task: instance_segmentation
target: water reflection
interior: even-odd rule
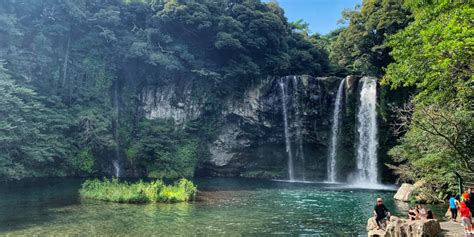
[[[365,235],[365,226],[377,196],[382,196],[388,208],[396,214],[405,215],[408,206],[392,201],[393,192],[389,191],[339,189],[336,184],[310,183],[286,183],[264,180],[242,179],[203,179],[195,181],[200,189],[199,200],[193,203],[136,205],[130,204],[117,204],[79,198],[77,191],[82,181],[74,180],[64,180],[14,188],[0,187],[2,195],[0,202],[0,235],[110,235],[187,235],[265,235],[272,234],[295,235],[313,234],[346,235]]]

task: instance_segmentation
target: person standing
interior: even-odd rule
[[[461,223],[463,225],[465,233],[466,236],[470,235],[472,232],[471,213],[469,209],[464,201],[460,202],[460,207]]]
[[[472,192],[472,188],[470,187],[468,187],[467,192],[468,196],[467,196],[469,200],[468,207],[470,210],[471,214],[474,213],[474,206],[473,199],[474,193]]]
[[[373,213],[375,217],[377,223],[379,227],[380,228],[385,230],[385,229],[387,222],[387,217],[390,217],[390,213],[383,203],[381,197],[378,197],[377,199],[377,203],[374,207]]]
[[[451,212],[451,220],[454,222],[456,222],[457,216],[457,207],[459,203],[458,200],[456,200],[455,194],[451,194],[451,196],[449,200],[449,208]]]

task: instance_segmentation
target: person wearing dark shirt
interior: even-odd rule
[[[428,210],[427,213],[427,217],[425,218],[429,220],[430,219],[434,219],[434,215],[432,211],[433,210]]]
[[[474,204],[473,202],[474,192],[472,192],[472,188],[470,187],[468,187],[467,191],[469,198],[469,204],[468,208],[469,208],[471,213],[474,213]]]
[[[416,220],[416,215],[417,215],[415,210],[412,208],[410,208],[408,212],[408,219],[413,221]]]
[[[374,207],[374,210],[373,210],[376,221],[379,227],[380,228],[384,229],[386,225],[387,219],[390,215],[390,213],[389,211],[382,202],[382,198],[378,197],[380,198],[377,198],[377,203]]]

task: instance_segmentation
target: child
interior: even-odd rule
[[[464,201],[460,202],[460,213],[462,220],[462,222],[461,222],[464,228],[465,234],[467,236],[471,234],[472,232],[471,214],[469,209]]]

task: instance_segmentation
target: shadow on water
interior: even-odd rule
[[[0,233],[17,229],[26,228],[30,226],[44,224],[53,221],[56,216],[52,209],[80,204],[80,199],[78,193],[80,186],[84,180],[83,179],[61,178],[42,178],[40,179],[27,179],[20,181],[14,181],[0,184]]]

